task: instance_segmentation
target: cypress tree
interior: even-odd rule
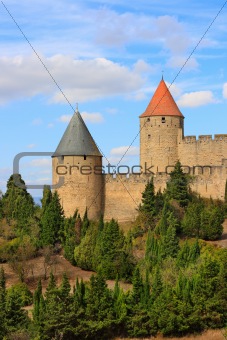
[[[133,304],[136,305],[140,303],[141,303],[142,298],[143,294],[143,283],[142,278],[140,274],[139,268],[137,266],[136,268],[133,275],[132,282],[133,286],[131,295],[132,297]]]
[[[86,313],[89,320],[96,321],[102,321],[105,319],[113,319],[113,302],[112,295],[109,290],[103,276],[99,274],[95,275],[97,276],[92,275],[90,279],[90,283],[86,298]]]
[[[199,237],[201,228],[201,214],[204,209],[204,204],[201,199],[197,201],[193,202],[189,203],[189,204],[186,210],[182,223],[182,230],[185,235],[193,237]]]
[[[188,243],[188,241],[185,241],[178,254],[177,259],[177,265],[180,266],[185,267],[190,263],[191,249]]]
[[[77,240],[76,225],[76,221],[74,217],[70,217],[70,218],[65,219],[64,224],[64,243],[63,241],[64,254],[65,258],[72,264],[75,265],[74,252],[76,245],[78,245]]]
[[[82,222],[81,233],[81,235],[82,239],[85,235],[89,227],[90,223],[89,219],[88,218],[88,213],[87,208],[86,208]]]
[[[157,265],[155,269],[154,274],[152,279],[151,290],[151,303],[155,303],[153,302],[158,298],[161,293],[163,289],[163,285],[162,278],[161,274],[160,267]]]
[[[33,199],[31,195],[27,192],[26,188],[17,185],[21,185],[25,186],[25,183],[22,178],[20,174],[11,175],[7,183],[7,188],[6,192],[3,196],[2,200],[3,212],[7,219],[7,223],[11,223],[12,219],[16,221],[16,225],[19,231],[23,231],[29,219],[29,218],[33,216],[35,207]]]
[[[66,301],[69,296],[69,295],[71,288],[68,277],[64,271],[62,281],[60,288],[60,293],[63,300]]]
[[[180,161],[178,161],[175,166],[173,171],[170,174],[170,179],[167,183],[166,195],[169,199],[173,199],[177,201],[180,205],[182,207],[186,207],[188,204],[190,199],[189,190],[189,180],[187,175],[183,172]]]
[[[211,204],[203,210],[201,214],[201,230],[200,237],[206,240],[215,240],[220,238],[223,232],[223,225],[222,225],[224,221],[224,210],[222,206],[214,205],[215,204]]]
[[[153,177],[149,180],[145,187],[145,189],[143,193],[142,194],[142,203],[140,207],[140,209],[143,213],[144,212],[150,217],[154,216],[156,213],[155,197],[155,193],[154,186]]]
[[[190,249],[190,254],[189,256],[191,261],[194,262],[198,259],[196,258],[199,258],[200,254],[200,248],[198,239],[196,239],[196,240],[193,244]]]
[[[47,300],[57,289],[56,281],[54,276],[52,272],[51,271],[48,284],[45,294]]]
[[[64,213],[60,203],[60,199],[56,190],[52,196],[51,201],[46,205],[41,218],[41,233],[42,245],[45,246],[50,245],[54,245],[56,242],[60,240],[60,236],[62,231],[64,219]]]
[[[42,318],[41,313],[42,313],[40,303],[41,305],[41,299],[43,299],[42,290],[42,286],[41,279],[39,279],[38,283],[37,288],[34,293],[33,302],[33,319],[35,323],[38,326],[40,326],[40,322]]]
[[[176,229],[174,228],[175,227],[169,226],[166,234],[163,238],[162,243],[162,248],[163,256],[164,258],[169,257],[176,257],[179,250],[179,241],[176,235]]]

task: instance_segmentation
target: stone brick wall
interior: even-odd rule
[[[151,175],[147,176],[143,175],[119,175],[115,177],[111,175],[105,175],[104,208],[104,216],[105,220],[109,220],[112,218],[116,218],[119,222],[134,221],[138,213],[138,207],[141,202],[143,192],[146,184]],[[207,198],[213,197],[215,199],[224,200],[225,186],[227,175],[227,162],[219,167],[214,167],[211,172],[204,170],[203,174],[193,176],[190,186],[192,190]],[[154,183],[156,193],[160,188],[162,192],[166,187],[166,183],[169,179],[169,175],[164,173],[159,173],[154,175]]]
[[[92,156],[87,156],[85,160],[83,156],[66,156],[64,157],[53,157],[52,163],[53,171],[53,185],[59,182],[60,178],[64,179],[64,184],[60,186],[57,190],[60,197],[62,206],[67,217],[72,216],[77,208],[82,218],[84,214],[87,206],[89,219],[98,219],[103,209],[102,205],[103,203],[103,188],[104,190],[103,176],[99,174],[98,168],[102,166],[102,157]],[[94,169],[98,170],[95,173]]]
[[[183,117],[167,116],[164,117],[160,116],[154,116],[152,117],[148,117],[140,118],[140,163],[143,168],[146,161],[147,165],[152,165],[154,173],[159,172],[164,172],[167,165],[171,165],[176,163],[179,158],[178,153],[178,143],[182,140],[183,136]]]
[[[186,136],[183,140],[179,140],[178,145],[178,152],[179,158],[183,166],[184,165],[195,166],[200,165],[221,166],[224,159],[227,159],[227,134],[225,135],[215,135],[213,140],[211,135],[205,135],[199,136],[197,141],[195,136]]]

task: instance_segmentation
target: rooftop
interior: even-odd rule
[[[71,155],[76,156],[84,156],[82,155],[91,156],[102,156],[86,125],[81,116],[78,110],[76,110],[72,117],[56,150],[52,157],[65,156]]]
[[[140,117],[159,116],[175,116],[184,117],[180,111],[170,92],[168,87],[166,85],[165,81],[162,79],[159,84],[152,98],[145,111]]]

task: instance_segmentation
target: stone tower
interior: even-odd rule
[[[55,152],[52,157],[53,181],[53,184],[59,183],[59,187],[57,189],[61,202],[62,206],[67,217],[72,216],[77,208],[82,217],[87,207],[88,211],[88,217],[92,219],[98,219],[102,211],[103,192],[102,160],[102,156],[78,110],[76,110]]]
[[[164,172],[167,165],[175,165],[178,159],[178,143],[180,143],[183,138],[184,132],[184,117],[180,111],[163,79],[162,78],[153,96],[144,113],[140,117],[140,165],[144,168],[146,163],[147,167],[153,166],[151,170],[153,173]]]

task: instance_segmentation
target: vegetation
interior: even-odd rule
[[[44,188],[41,208],[35,205],[25,186],[19,188],[12,175],[8,181],[6,193],[0,199],[0,261],[9,263],[11,267],[18,275],[21,282],[6,289],[6,280],[4,270],[0,269],[0,339],[87,339],[109,339],[119,336],[142,337],[160,334],[171,336],[199,332],[209,328],[225,328],[227,315],[226,293],[227,275],[227,250],[206,243],[205,241],[219,239],[222,233],[222,226],[226,212],[226,202],[204,199],[190,192],[189,185],[190,179],[183,172],[178,161],[163,194],[159,192],[155,193],[153,179],[147,183],[138,212],[138,218],[133,228],[128,233],[124,233],[115,219],[108,222],[103,222],[103,216],[97,221],[89,221],[87,209],[82,219],[77,211],[71,218],[65,218],[57,192],[52,193],[49,187]],[[67,274],[63,275],[61,284],[57,285],[54,275],[50,273],[48,286],[44,294],[40,278],[33,296],[27,285],[28,260],[40,253],[44,256],[46,267],[50,262],[50,257],[60,250],[72,265],[96,272],[87,283],[77,281],[71,288]],[[119,280],[130,282],[133,287],[129,290],[124,292],[120,286]],[[135,256],[139,240],[146,243],[141,250],[145,256]],[[106,279],[115,279],[115,289],[108,289]],[[28,314],[24,307],[32,304],[32,319]],[[21,176],[17,174],[16,179],[24,184]],[[45,269],[45,280],[48,273]]]

